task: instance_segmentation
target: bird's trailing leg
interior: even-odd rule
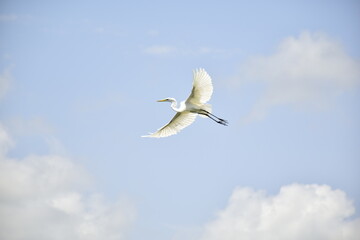
[[[202,109],[197,113],[203,115],[204,115],[208,117],[214,121],[218,123],[223,125],[228,126],[228,121],[225,120],[220,118],[209,112],[203,109]]]

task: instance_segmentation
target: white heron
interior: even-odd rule
[[[193,123],[197,115],[207,117],[211,119],[220,124],[227,126],[228,122],[226,120],[219,118],[211,113],[212,109],[210,104],[207,104],[211,97],[213,92],[213,88],[211,78],[208,74],[204,69],[198,69],[193,72],[193,87],[190,96],[177,107],[177,101],[173,98],[168,98],[157,101],[160,102],[171,102],[171,107],[176,113],[169,123],[159,129],[154,133],[149,133],[151,134],[141,137],[153,137],[158,138],[167,137],[176,134],[181,130]]]

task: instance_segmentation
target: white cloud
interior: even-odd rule
[[[0,239],[16,240],[47,239],[72,239],[77,240],[88,239],[92,240],[109,239],[124,239],[134,218],[134,210],[131,204],[120,200],[113,203],[106,202],[100,194],[92,193],[89,188],[89,178],[84,170],[69,159],[54,155],[38,156],[34,155],[21,159],[13,159],[6,156],[8,151],[12,144],[11,140],[4,128],[0,124]]]
[[[267,113],[271,107],[279,105],[289,105],[295,107],[321,109],[328,106],[333,97],[360,85],[360,62],[347,55],[341,45],[323,34],[312,34],[304,31],[298,38],[289,37],[282,41],[277,50],[277,52],[270,56],[265,56],[253,57],[243,64],[240,70],[240,74],[233,79],[236,83],[257,82],[265,85],[265,90],[263,94],[255,105],[247,120],[257,120],[263,118]]]
[[[204,228],[203,240],[254,240],[273,240],[300,240],[304,239],[311,240],[356,240],[360,234],[360,219],[349,219],[356,212],[351,201],[347,198],[344,192],[340,190],[334,190],[326,185],[310,185],[292,184],[281,188],[280,192],[274,196],[270,196],[262,191],[257,191],[247,188],[237,188],[233,193],[225,209],[219,212],[215,220],[207,224]]]

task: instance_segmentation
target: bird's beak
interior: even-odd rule
[[[168,100],[166,99],[161,99],[163,100],[159,100],[156,102],[164,102]]]

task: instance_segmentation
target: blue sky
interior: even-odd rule
[[[355,239],[359,233],[360,185],[360,88],[360,5],[358,1],[171,1],[1,1],[0,6],[0,178],[0,237],[6,239],[174,239],[206,240],[219,239],[286,239]],[[208,119],[199,118],[190,126],[177,135],[162,139],[146,139],[139,137],[166,124],[174,114],[169,105],[155,101],[169,96],[183,101],[191,91],[192,70],[204,67],[213,79],[214,92],[211,102],[215,114],[228,120],[230,126],[224,127]]]

